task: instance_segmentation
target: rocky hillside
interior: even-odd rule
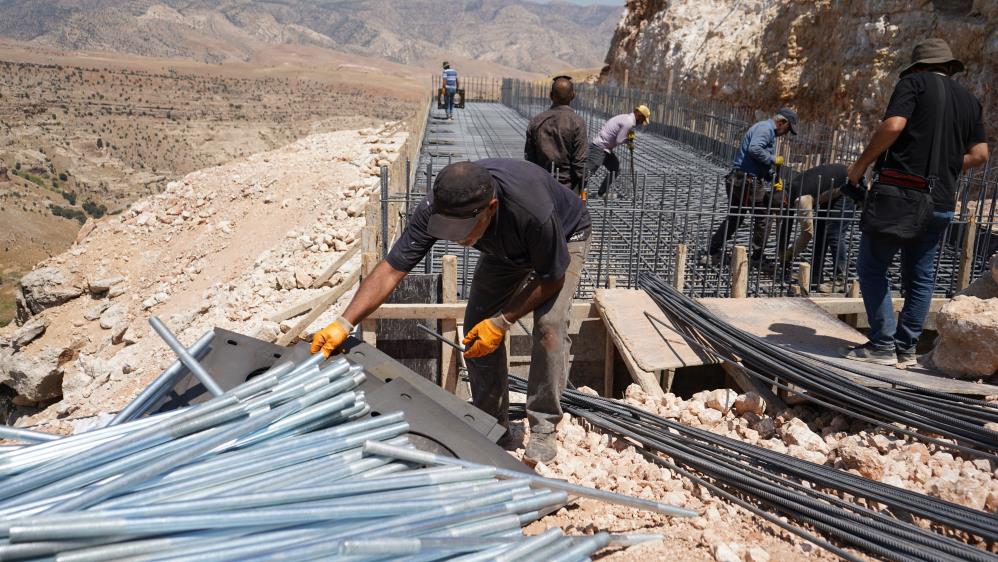
[[[998,108],[998,4],[992,0],[889,1],[865,0],[819,0],[811,3],[788,0],[629,0],[608,52],[602,78],[603,82],[621,82],[627,69],[630,85],[657,90],[677,89],[695,95],[765,109],[788,103],[798,107],[802,119],[841,124],[850,121],[864,126],[879,117],[891,93],[898,68],[909,59],[912,46],[920,39],[938,35],[948,40],[957,56],[967,64],[967,71],[958,78],[981,98],[993,124]],[[998,132],[992,126],[989,133],[993,140]]]
[[[399,122],[376,129],[342,131],[308,136],[285,147],[195,172],[168,184],[164,192],[138,200],[123,213],[87,223],[71,249],[43,262],[19,281],[18,322],[0,330],[0,411],[0,423],[30,424],[45,419],[117,410],[175,358],[146,323],[149,315],[158,315],[188,345],[215,325],[274,341],[283,328],[266,318],[323,291],[314,278],[333,263],[359,236],[363,206],[379,184],[378,165],[393,161],[406,137]],[[336,285],[360,265],[355,258],[324,284]],[[329,322],[339,309],[332,309],[315,323]]]
[[[168,58],[191,58],[208,62],[249,59],[265,45],[308,45],[380,57],[408,64],[438,63],[441,58],[477,59],[538,73],[556,72],[569,67],[597,66],[619,17],[619,6],[581,6],[560,2],[542,4],[521,0],[480,0],[460,2],[437,0],[411,0],[404,2],[386,0],[314,2],[310,0],[290,0],[283,2],[241,1],[210,1],[86,0],[79,2],[26,1],[0,3],[0,36],[63,49],[107,51]]]

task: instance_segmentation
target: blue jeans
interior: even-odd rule
[[[446,114],[448,118],[452,116],[454,105],[454,99],[456,92],[456,88],[445,88],[445,102]]]
[[[857,268],[862,295],[870,326],[868,337],[872,346],[880,350],[895,350],[906,353],[914,352],[929,310],[934,287],[935,275],[934,262],[943,234],[955,213],[935,211],[925,231],[915,239],[901,240],[892,237],[863,233],[861,237]],[[900,251],[901,257],[901,277],[905,300],[898,322],[894,315],[888,270],[895,256]]]

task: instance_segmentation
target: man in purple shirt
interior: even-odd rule
[[[590,144],[586,165],[586,175],[590,176],[602,166],[606,168],[607,173],[600,185],[598,192],[600,196],[604,195],[613,179],[619,172],[620,168],[619,160],[613,152],[616,147],[626,142],[631,149],[634,137],[633,130],[635,126],[647,123],[650,117],[650,109],[645,105],[638,105],[633,112],[618,115],[608,120]]]

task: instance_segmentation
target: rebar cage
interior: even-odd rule
[[[730,296],[732,246],[745,245],[749,256],[755,255],[748,277],[749,296],[779,296],[816,291],[844,293],[848,279],[854,279],[859,240],[857,209],[839,209],[831,202],[818,202],[812,212],[802,211],[796,202],[775,191],[763,204],[732,204],[723,181],[742,135],[754,121],[766,118],[769,114],[674,93],[649,92],[630,88],[578,84],[573,107],[585,119],[591,139],[608,117],[631,111],[640,102],[652,108],[651,123],[640,128],[633,153],[617,148],[622,170],[612,179],[608,197],[598,197],[595,190],[605,173],[600,171],[586,181],[588,204],[593,222],[592,243],[577,296],[585,299],[614,276],[618,287],[635,287],[638,272],[650,272],[672,280],[681,271],[683,291],[694,296]],[[489,158],[522,158],[527,119],[549,107],[549,83],[474,77],[462,78],[468,104],[451,122],[430,111],[418,163],[407,180],[404,192],[388,196],[400,210],[396,219],[403,228],[409,212],[423,197],[438,172],[451,162]],[[964,173],[959,180],[957,209],[936,259],[936,295],[951,296],[986,270],[990,256],[998,250],[998,227],[995,216],[998,199],[998,169],[989,163],[985,168]],[[808,123],[806,117],[794,137],[778,139],[777,152],[786,159],[781,174],[787,186],[799,172],[820,164],[853,162],[862,150],[867,133]],[[458,295],[466,299],[477,260],[477,251],[441,240],[417,269],[426,272],[439,272],[442,255],[458,255]],[[807,219],[818,233],[837,233],[842,248],[820,251],[824,237],[818,236],[787,264],[777,258],[779,252],[794,243]],[[730,216],[747,223],[724,242],[717,258],[710,258],[707,250],[712,232]],[[761,243],[752,239],[750,222],[762,221],[766,234]],[[892,289],[903,292],[898,264],[891,269]],[[800,264],[809,264],[810,275],[802,281]],[[686,252],[676,252],[681,243]]]

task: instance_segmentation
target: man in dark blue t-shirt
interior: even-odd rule
[[[885,173],[923,179],[936,178],[930,189],[934,210],[923,231],[911,239],[900,239],[886,234],[862,232],[857,267],[863,299],[870,325],[867,343],[849,351],[846,356],[851,359],[901,367],[916,365],[915,351],[931,302],[935,279],[935,257],[943,235],[954,214],[957,178],[962,171],[982,165],[988,160],[988,151],[980,101],[950,77],[964,69],[943,39],[927,39],[915,46],[910,64],[903,68],[881,123],[861,156],[847,171],[850,184],[857,184],[872,163],[881,179]],[[888,270],[898,252],[901,256],[902,286],[906,287],[905,300],[899,319],[895,321]],[[932,170],[933,150],[937,152],[937,166]],[[937,131],[937,121],[943,129]],[[940,146],[934,147],[937,138]]]
[[[426,200],[420,203],[388,255],[362,283],[342,316],[314,336],[311,351],[328,355],[340,347],[351,329],[382,304],[406,274],[420,262],[437,240],[449,240],[481,251],[471,288],[463,325],[469,330],[464,341],[474,404],[508,425],[508,389],[505,335],[513,323],[532,311],[534,315],[533,342],[526,407],[532,433],[524,456],[528,461],[548,462],[557,455],[555,427],[562,415],[560,398],[567,382],[569,342],[567,334],[572,300],[578,285],[589,244],[591,219],[583,201],[543,169],[524,160],[490,159],[450,164],[440,172]]]

